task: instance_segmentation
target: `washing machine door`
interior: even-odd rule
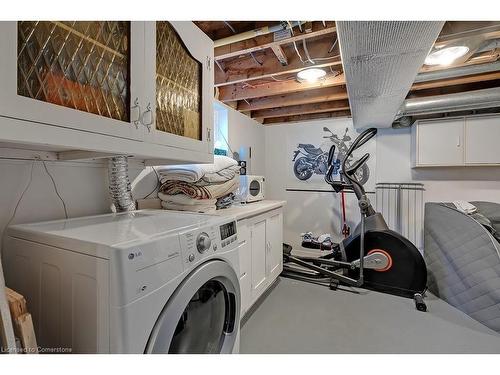
[[[239,328],[240,292],[238,277],[230,265],[222,260],[212,260],[203,264],[190,273],[173,294],[162,311],[154,327],[148,342],[146,353],[177,353],[181,354],[198,353],[231,353],[234,347]]]

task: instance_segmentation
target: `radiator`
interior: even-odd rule
[[[423,230],[424,208],[424,185],[420,183],[376,183],[376,207],[377,211],[382,213],[389,227],[407,238],[423,253]]]

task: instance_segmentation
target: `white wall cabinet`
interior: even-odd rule
[[[465,118],[465,156],[466,164],[477,164],[481,165],[488,164],[500,164],[500,153],[499,149],[500,135],[500,116],[496,116],[492,117]]]
[[[469,116],[457,118],[417,121],[412,130],[412,167],[472,166],[477,165],[485,166],[492,165],[500,165],[500,155],[497,144],[500,137],[500,116]]]
[[[213,126],[212,104],[213,100],[213,42],[191,22],[164,22],[175,29],[175,36],[164,42],[156,38],[156,22],[92,22],[44,21],[40,22],[0,22],[0,46],[2,50],[0,57],[0,142],[40,146],[53,151],[83,151],[111,155],[124,154],[157,161],[211,162],[213,158],[212,130]],[[190,60],[200,69],[195,81],[198,85],[192,111],[179,110],[166,121],[173,129],[160,129],[157,125],[156,102],[169,103],[163,107],[173,108],[176,103],[191,104],[194,100],[182,98],[178,93],[192,93],[176,79],[182,75],[181,63]],[[169,84],[163,91],[163,96],[157,97],[156,58],[165,56],[170,49],[164,47],[157,56],[158,44],[176,43],[174,39],[179,40],[176,55],[168,58],[179,62],[167,66],[171,73]],[[191,121],[200,126],[189,134],[182,127]],[[172,118],[181,120],[176,122]]]
[[[238,230],[241,248],[240,251],[240,286],[242,297],[242,314],[244,314],[276,279],[282,271],[283,267],[282,253],[283,233],[283,215],[281,209],[276,209],[238,222]]]

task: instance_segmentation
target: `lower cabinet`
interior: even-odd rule
[[[246,219],[238,221],[238,234],[240,241],[240,282],[242,305],[241,315],[247,312],[252,305],[276,279],[282,271],[283,266],[282,257],[283,229],[283,215],[281,209],[276,209],[260,215]]]

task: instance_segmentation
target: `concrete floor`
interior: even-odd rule
[[[428,312],[424,313],[417,311],[412,300],[380,293],[358,289],[359,294],[346,291],[331,291],[325,287],[284,278],[280,278],[275,286],[253,311],[242,327],[240,353],[500,353],[500,336],[445,302],[431,295],[426,298]]]

